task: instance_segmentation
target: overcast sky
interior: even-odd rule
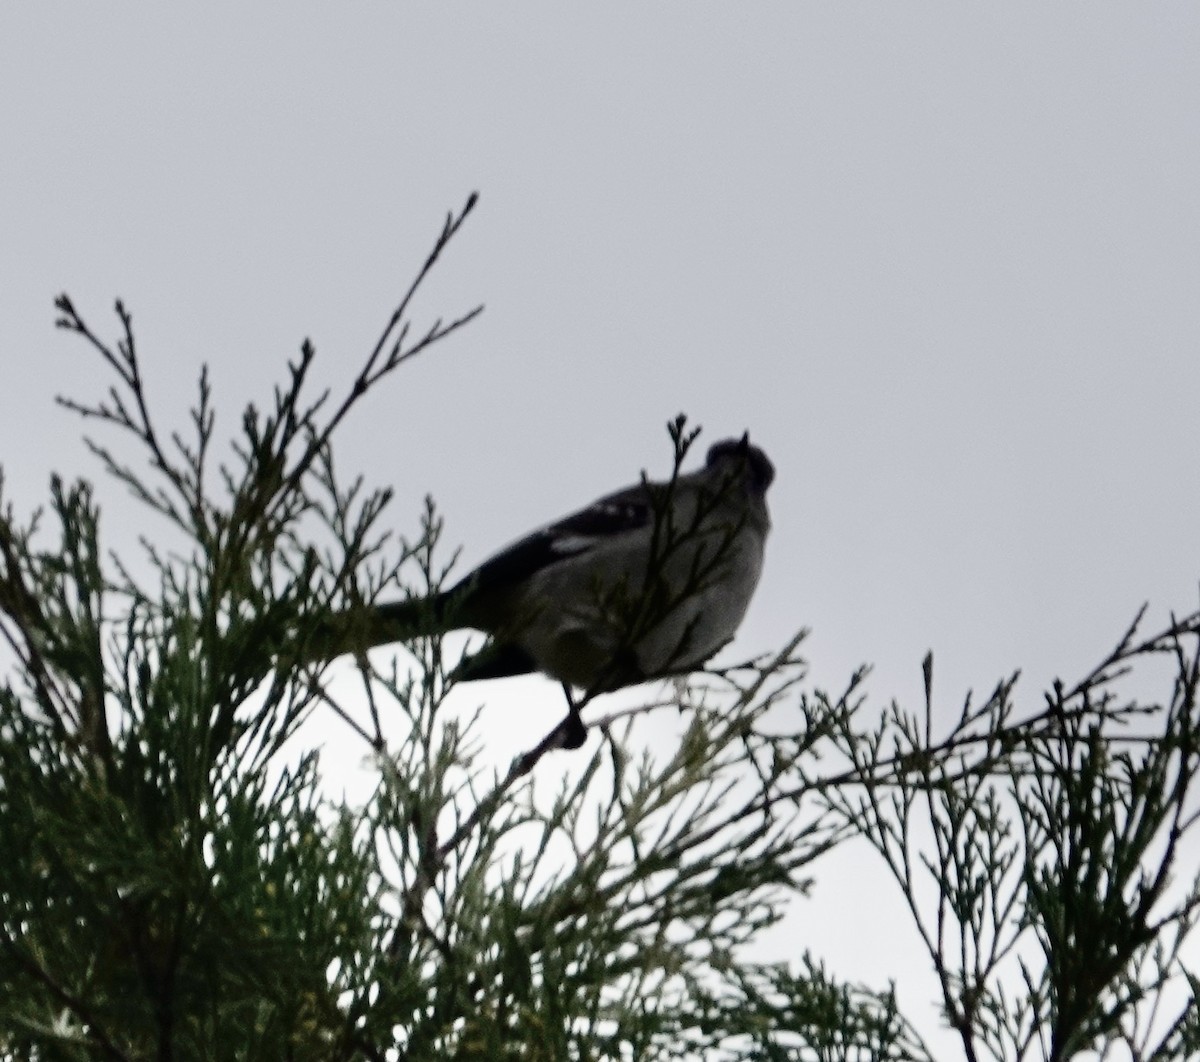
[[[341,436],[340,465],[397,490],[393,514],[411,532],[424,494],[434,494],[469,565],[527,529],[671,462],[664,422],[685,410],[712,441],[747,429],[778,465],[765,578],[732,656],[768,650],[805,625],[814,681],[837,688],[860,662],[874,662],[873,696],[917,704],[923,653],[935,650],[938,706],[951,719],[969,686],[981,693],[1019,666],[1030,705],[1054,675],[1074,680],[1099,659],[1146,599],[1153,623],[1197,605],[1200,547],[1196,414],[1200,383],[1200,6],[1190,4],[456,5],[87,5],[44,2],[0,7],[0,456],[18,509],[42,500],[48,471],[94,475],[75,421],[51,402],[64,389],[86,398],[107,380],[79,342],[52,329],[52,296],[65,289],[96,326],[112,332],[111,300],[119,294],[132,309],[153,401],[180,423],[204,361],[230,432],[246,399],[264,399],[305,335],[318,345],[320,379],[344,382],[362,360],[449,210],[478,189],[482,201],[417,307],[419,322],[487,303],[483,317],[370,399]],[[867,966],[836,960],[845,927],[801,919],[798,941],[881,983],[912,939],[879,937],[864,903],[853,925]],[[531,678],[495,695],[546,705],[507,719],[516,747],[540,737],[559,709],[550,684]],[[138,518],[112,487],[101,496],[115,529]]]

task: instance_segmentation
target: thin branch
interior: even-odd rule
[[[85,1002],[56,981],[44,967],[35,961],[8,936],[3,935],[0,941],[16,963],[43,986],[87,1027],[90,1038],[106,1057],[117,1062],[133,1062],[132,1057],[118,1047]]]

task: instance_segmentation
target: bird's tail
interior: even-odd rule
[[[298,655],[302,663],[326,662],[346,653],[361,653],[370,648],[395,642],[404,642],[445,632],[448,602],[446,593],[433,596],[360,606],[329,613],[322,617],[302,636]]]

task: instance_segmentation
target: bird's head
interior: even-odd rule
[[[751,444],[748,431],[739,439],[726,439],[712,445],[707,456],[706,467],[726,466],[740,476],[744,476],[751,491],[764,495],[776,476],[774,466],[762,449]]]

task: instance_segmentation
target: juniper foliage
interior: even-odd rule
[[[360,658],[354,683],[297,661],[331,609],[442,586],[441,520],[431,502],[408,540],[387,533],[388,493],[337,475],[332,449],[338,427],[407,361],[462,329],[482,308],[417,329],[412,308],[422,284],[476,205],[474,195],[446,223],[374,347],[342,394],[312,393],[313,346],[306,342],[265,411],[248,406],[229,449],[222,445],[206,371],[186,429],[163,429],[152,413],[130,313],[117,303],[118,339],[110,343],[62,296],[58,321],[106,363],[115,380],[102,401],[59,400],[105,433],[87,440],[103,469],[149,513],[140,557],[107,552],[93,486],[53,480],[48,508],[24,519],[0,496],[0,629],[10,660],[0,699],[0,1058],[16,1060],[365,1059],[932,1059],[930,1049],[889,988],[843,983],[803,950],[788,964],[756,962],[753,948],[804,895],[823,855],[851,836],[868,838],[905,895],[942,990],[941,1008],[967,1059],[1064,1059],[1118,1047],[1137,1060],[1181,1058],[1200,1050],[1194,977],[1184,961],[1200,895],[1180,877],[1195,824],[1197,615],[1141,642],[1133,630],[1094,674],[1022,717],[1009,681],[939,738],[930,694],[923,715],[868,712],[858,676],[840,698],[806,688],[800,633],[774,654],[620,702],[591,702],[592,741],[570,757],[545,741],[504,769],[488,757],[478,717],[447,704],[454,686],[440,639],[415,642],[400,665]],[[367,756],[365,798],[347,798],[322,773],[322,744],[352,742]],[[1160,705],[1116,696],[1122,670],[1165,658],[1175,669],[1171,696]],[[646,721],[654,715],[678,720],[677,741],[646,742]],[[676,473],[694,437],[681,419],[672,425]]]

